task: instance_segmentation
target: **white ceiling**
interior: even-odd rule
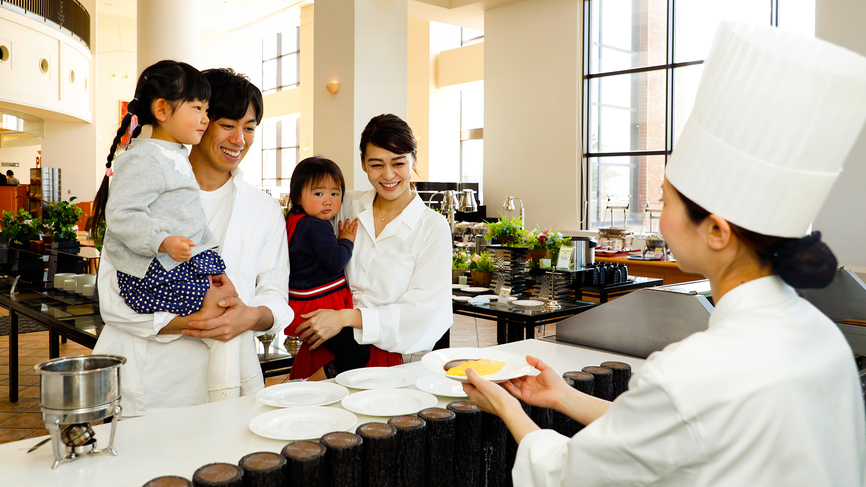
[[[297,9],[304,5],[315,3],[311,0],[201,0],[202,29],[218,32],[233,32],[253,36],[260,36],[272,33],[269,25],[283,23],[278,20],[281,15],[297,15]],[[483,30],[484,11],[490,9],[513,4],[527,0],[409,0],[409,16],[413,17]],[[105,14],[132,18],[136,17],[136,0],[96,0],[96,15]]]

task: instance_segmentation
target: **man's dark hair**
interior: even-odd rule
[[[261,122],[263,115],[263,100],[261,91],[244,76],[229,68],[213,68],[202,72],[210,84],[212,92],[209,104],[208,115],[211,122],[223,118],[233,120],[242,120],[251,103],[255,113],[257,125]]]

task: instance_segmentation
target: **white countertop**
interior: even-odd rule
[[[167,475],[178,475],[190,479],[197,468],[213,462],[237,463],[246,454],[261,451],[279,452],[289,441],[268,439],[255,435],[247,425],[256,416],[275,409],[256,401],[254,395],[204,405],[167,411],[142,417],[119,421],[114,444],[119,456],[103,455],[81,458],[52,470],[53,454],[50,442],[28,455],[27,450],[44,438],[33,438],[0,445],[0,477],[4,486],[48,486],[59,487],[82,486],[94,487],[139,486],[156,477]],[[495,349],[522,355],[538,356],[560,373],[577,370],[609,360],[629,363],[635,371],[644,360],[585,348],[534,340],[526,340],[496,346]],[[109,438],[110,424],[94,426],[99,448],[106,447]],[[401,366],[414,370],[421,378],[433,374],[418,361]],[[358,415],[357,425],[375,421],[384,422],[389,418]],[[457,399],[438,396],[440,408]]]

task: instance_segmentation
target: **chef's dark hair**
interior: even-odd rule
[[[138,125],[130,136],[135,139],[140,133],[143,125],[157,123],[151,108],[156,100],[165,99],[173,111],[186,101],[197,101],[207,102],[211,96],[211,90],[207,79],[197,69],[186,63],[164,59],[144,69],[138,80],[133,98],[127,105],[127,111],[112,143],[106,164],[107,170],[93,203],[93,213],[86,223],[87,230],[94,233],[104,219],[105,207],[108,199],[110,170],[117,150],[132,121],[132,117],[136,116]]]
[[[249,81],[249,78],[229,68],[212,68],[202,72],[210,84],[212,91],[212,96],[208,110],[208,115],[211,122],[224,118],[231,120],[242,120],[251,104],[255,113],[257,126],[263,119],[263,99],[261,91]]]
[[[341,195],[345,193],[345,181],[341,170],[338,165],[329,159],[317,156],[313,156],[305,159],[297,164],[292,174],[290,182],[290,197],[292,206],[288,214],[303,214],[304,210],[301,205],[301,199],[302,193],[306,187],[314,187],[318,183],[327,183],[327,179],[332,179],[340,185]]]
[[[791,286],[799,289],[827,287],[834,278],[837,266],[837,259],[827,245],[820,240],[821,234],[816,231],[801,238],[789,238],[765,235],[745,229],[728,221],[736,237],[756,254],[761,264],[771,266],[773,272]],[[688,217],[695,225],[700,223],[711,214],[674,188],[684,203]]]

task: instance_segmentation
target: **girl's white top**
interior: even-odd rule
[[[182,144],[155,139],[137,139],[131,141],[129,149],[119,155],[114,163],[114,171],[105,212],[106,226],[104,245],[115,268],[123,273],[139,278],[143,278],[152,260],[156,257],[166,270],[171,270],[180,263],[158,250],[164,239],[170,235],[186,236],[197,244],[191,249],[193,255],[218,246],[217,239],[206,226],[206,218],[199,196],[200,189],[188,159],[186,148]]]

